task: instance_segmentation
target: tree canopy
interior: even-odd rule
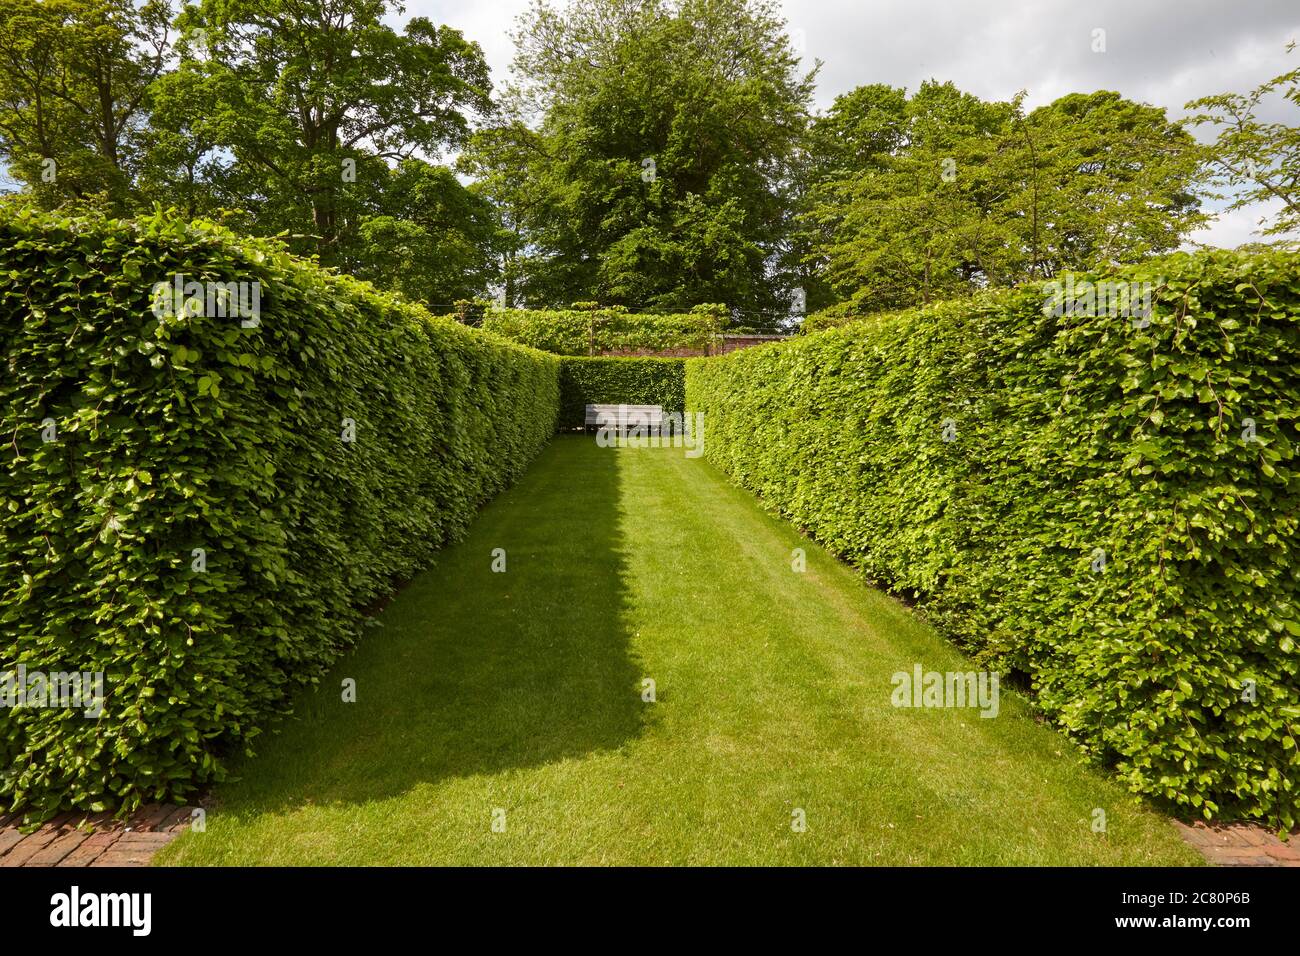
[[[140,167],[153,84],[165,71],[171,36],[171,12],[164,0],[150,0],[139,7],[131,0],[0,0],[0,154],[12,175],[28,185],[33,203],[45,208],[85,202],[122,212],[128,205],[132,182]]]
[[[465,168],[480,178],[478,188],[501,207],[514,240],[509,265],[509,297],[544,306],[589,299],[636,308],[679,309],[717,300],[751,312],[783,310],[792,285],[778,264],[793,208],[792,163],[805,131],[812,90],[812,73],[802,73],[782,23],[768,0],[576,0],[562,10],[538,0],[518,29],[514,83],[506,93],[500,120],[478,133],[464,159]]]
[[[517,23],[511,82],[495,97],[481,48],[455,30],[405,13],[396,0],[195,0],[177,11],[168,0],[0,0],[0,162],[23,190],[0,201],[49,208],[96,207],[127,218],[156,207],[219,220],[247,234],[280,236],[294,251],[432,305],[502,294],[506,304],[543,308],[590,300],[635,311],[683,311],[704,303],[727,303],[736,324],[766,331],[801,311],[875,312],[1081,270],[1130,263],[1177,248],[1207,221],[1203,198],[1224,200],[1229,210],[1268,202],[1267,236],[1300,230],[1300,134],[1297,124],[1271,120],[1274,100],[1300,108],[1300,69],[1274,77],[1251,92],[1202,97],[1184,122],[1111,91],[1070,94],[1028,111],[1024,94],[990,102],[935,79],[912,91],[876,82],[850,90],[819,115],[811,105],[819,64],[802,64],[774,0],[536,0]],[[1210,128],[1218,139],[1198,145],[1189,130]]]
[[[138,7],[129,0],[0,0],[0,152],[12,175],[28,185],[30,201],[49,208],[81,200],[126,216],[158,204],[191,216],[218,217],[244,233],[282,235],[294,250],[426,301],[447,302],[481,292],[495,275],[498,228],[493,210],[434,159],[467,143],[474,120],[493,110],[488,70],[479,47],[452,29],[416,16],[398,32],[384,18],[402,8],[385,0],[204,0],[177,13],[159,0]]]
[[[1053,276],[1061,271],[1127,263],[1176,248],[1204,219],[1195,192],[1201,162],[1194,140],[1156,108],[1134,103],[1112,92],[1070,95],[1026,114],[1020,96],[1008,102],[984,102],[948,83],[929,82],[912,94],[885,86],[865,86],[839,98],[810,132],[815,155],[800,221],[808,256],[820,267],[819,305],[841,300],[868,312],[965,295],[982,288]]]

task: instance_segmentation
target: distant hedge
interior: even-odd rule
[[[666,413],[685,409],[685,360],[647,357],[615,357],[601,358],[571,357],[561,360],[560,428],[576,428],[584,426],[586,404],[660,405]]]
[[[988,666],[1028,674],[1045,713],[1090,751],[1113,765],[1130,787],[1187,813],[1264,818],[1290,827],[1300,815],[1300,594],[1300,482],[1296,474],[1297,416],[1300,412],[1300,256],[1217,252],[1171,257],[1117,278],[1155,285],[1154,315],[1113,317],[1106,309],[1044,310],[1046,290],[1033,287],[847,325],[777,346],[687,364],[688,408],[707,413],[706,456],[777,511],[881,582],[918,597],[942,629],[977,653]]]
[[[807,315],[799,327],[799,333],[807,335],[861,321],[869,317],[862,314],[849,312],[846,306],[833,308]]]
[[[198,786],[222,778],[226,755],[249,746],[294,689],[314,681],[356,638],[365,611],[463,532],[481,504],[509,484],[552,437],[558,412],[558,359],[461,326],[290,257],[272,243],[239,239],[215,227],[155,219],[141,223],[20,218],[0,225],[0,431],[0,670],[105,672],[106,708],[99,720],[65,708],[20,708],[0,712],[0,797],[35,814],[182,799]],[[189,314],[183,295],[160,305],[154,287],[179,275],[194,281],[259,283],[261,313],[252,321]]]
[[[632,314],[621,308],[578,308],[566,310],[491,310],[482,318],[481,327],[518,343],[559,355],[584,356],[623,351],[665,351],[677,349],[707,349],[719,333],[727,315],[723,306],[704,305],[684,314]]]

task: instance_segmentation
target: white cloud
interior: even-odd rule
[[[1281,208],[1281,201],[1270,200],[1249,207],[1228,212],[1219,212],[1212,223],[1190,235],[1188,246],[1199,244],[1228,249],[1235,248],[1244,243],[1284,238],[1300,238],[1296,235],[1272,237],[1265,237],[1260,234],[1260,220],[1274,217]]]
[[[988,99],[1006,99],[1025,88],[1031,106],[1049,102],[1065,93],[1112,89],[1132,98],[1167,108],[1176,116],[1189,99],[1230,89],[1245,90],[1300,63],[1300,51],[1288,57],[1283,50],[1289,39],[1300,39],[1300,10],[1294,0],[1126,0],[1019,0],[781,0],[790,31],[803,31],[809,57],[824,60],[816,98],[821,107],[860,84],[879,82],[915,89],[925,79],[951,80],[961,88]],[[514,52],[509,36],[517,17],[528,9],[529,0],[413,0],[406,7],[406,16],[423,16],[459,29],[482,46],[498,85],[504,81]],[[1092,52],[1093,29],[1106,30],[1106,52]]]
[[[1042,105],[1065,93],[1112,89],[1128,97],[1168,108],[1176,116],[1189,99],[1228,89],[1247,89],[1299,63],[1300,55],[1285,56],[1285,42],[1300,36],[1300,11],[1293,0],[1245,0],[1231,5],[1218,0],[1090,0],[1035,0],[1015,3],[1004,0],[900,0],[886,3],[857,0],[784,0],[782,6],[791,25],[807,32],[809,55],[825,62],[818,92],[818,105],[827,106],[835,96],[863,83],[882,82],[914,89],[927,78],[947,80],[986,99],[1008,99],[1021,89],[1027,89],[1029,106]],[[1093,52],[1093,30],[1105,30],[1105,52]]]

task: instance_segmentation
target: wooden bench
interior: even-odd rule
[[[622,435],[632,428],[643,428],[656,435],[664,419],[662,406],[613,404],[587,404],[585,410],[585,418],[584,431],[594,428],[609,428]]]

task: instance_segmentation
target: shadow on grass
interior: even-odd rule
[[[435,567],[416,577],[388,606],[351,655],[332,670],[316,692],[302,695],[277,735],[262,740],[259,755],[234,768],[242,780],[217,789],[221,809],[233,813],[320,804],[369,802],[451,777],[497,773],[621,747],[640,733],[644,707],[639,696],[640,670],[630,656],[625,610],[628,583],[619,528],[619,455],[582,437],[560,437],[542,454],[522,480],[484,509],[465,541],[439,554]],[[347,677],[356,681],[356,702],[343,703],[341,686]],[[504,549],[505,573],[492,571],[494,549]]]

